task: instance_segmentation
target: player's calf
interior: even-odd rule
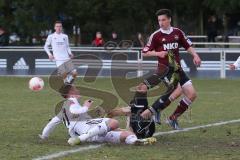
[[[168,118],[169,125],[170,124],[173,128],[174,129],[178,129],[180,128],[177,121],[178,117],[182,115],[189,107],[196,98],[197,96],[196,92],[191,82],[190,81],[188,82],[182,86],[183,88],[183,92],[185,96],[185,97],[182,98],[173,114]]]

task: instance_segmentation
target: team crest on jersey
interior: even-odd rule
[[[175,40],[179,40],[179,36],[177,35],[175,35],[174,38]]]
[[[162,38],[162,42],[165,42],[167,40],[164,38]]]

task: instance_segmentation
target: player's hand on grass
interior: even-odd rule
[[[152,115],[151,111],[148,109],[145,110],[145,111],[141,113],[141,117],[145,119],[150,119]]]
[[[229,67],[231,70],[235,70],[236,68],[237,67],[233,64],[230,64]]]
[[[68,144],[72,146],[80,144],[80,139],[77,137],[72,137],[68,139]]]
[[[83,106],[85,106],[89,108],[90,108],[93,102],[93,101],[89,99],[90,100],[87,100],[85,101]]]
[[[48,137],[46,137],[41,134],[38,135],[38,136],[42,142],[43,141],[44,141],[48,139]]]
[[[54,60],[54,56],[51,54],[47,55],[49,56],[49,60],[52,61]]]
[[[193,63],[198,67],[200,67],[201,63],[201,60],[199,56],[197,55],[196,54],[193,58]]]

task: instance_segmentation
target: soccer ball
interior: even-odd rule
[[[29,84],[29,88],[33,91],[38,91],[42,90],[44,86],[44,82],[41,78],[37,77],[34,77],[30,79]]]

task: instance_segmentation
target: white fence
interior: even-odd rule
[[[219,59],[213,60],[206,60],[202,61],[202,63],[201,67],[198,67],[197,70],[201,70],[205,71],[216,70],[220,72],[220,78],[226,78],[226,72],[229,68],[228,66],[229,64],[234,62],[233,60],[229,61],[226,61],[226,55],[230,54],[236,54],[240,55],[240,48],[196,48],[197,53],[198,53],[203,56],[207,54],[212,55],[210,54],[215,54],[219,55]],[[143,60],[143,58],[140,52],[140,48],[132,48],[128,50],[118,50],[106,51],[105,52],[103,48],[83,47],[73,47],[72,50],[74,52],[86,52],[90,53],[107,52],[107,54],[114,53],[127,53],[136,54],[136,59],[127,61],[129,65],[127,65],[127,66],[121,63],[121,61],[118,62],[115,67],[123,68],[136,67],[138,68],[138,73],[139,77],[142,73],[142,69],[152,69],[156,68],[156,66],[157,62],[152,60]],[[1,52],[6,51],[16,52],[16,55],[18,51],[25,52],[44,52],[42,48],[38,47],[12,47],[10,48],[1,48],[0,51],[0,56],[1,58]],[[51,62],[47,59],[36,59],[36,68],[55,68],[55,63]],[[19,66],[14,68],[15,69],[25,69],[27,68],[26,64],[21,58],[20,62],[19,62],[14,65]],[[102,68],[105,69],[111,67],[112,65],[111,66],[112,61],[110,60],[103,60]],[[0,68],[5,68],[6,66],[6,60],[0,58],[0,64]],[[184,70],[189,71],[189,65],[188,67],[183,59],[181,62],[184,69]],[[87,68],[87,65],[83,65],[79,67],[82,68]],[[180,50],[180,53],[186,53],[186,51]],[[92,61],[88,63],[94,63],[96,62]],[[95,66],[98,67],[97,63]],[[81,59],[79,62],[81,63]]]

